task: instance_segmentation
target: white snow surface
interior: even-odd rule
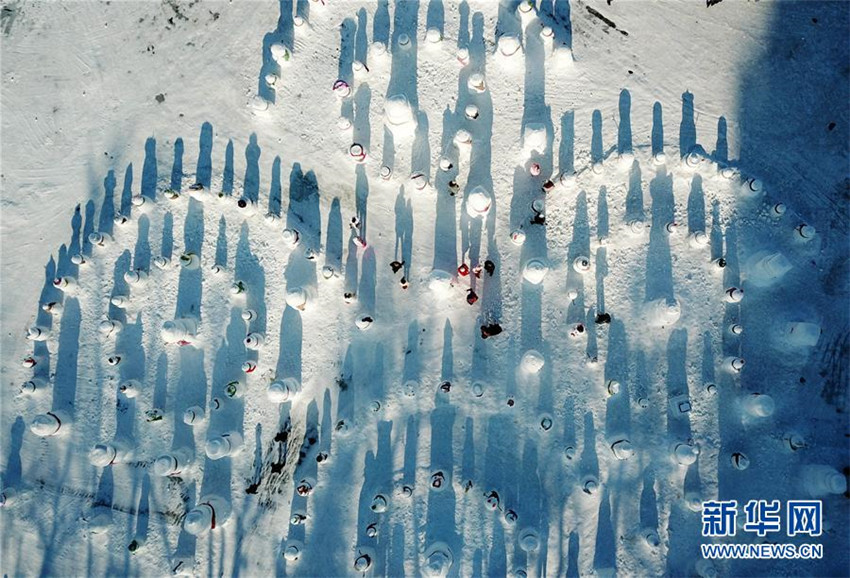
[[[848,327],[848,4],[839,2],[657,2],[543,0],[528,14],[516,0],[169,2],[6,2],[2,15],[2,114],[0,474],[7,497],[0,512],[0,570],[6,575],[421,575],[694,575],[707,570],[699,555],[701,521],[693,504],[706,499],[823,499],[823,560],[712,562],[720,576],[843,575],[848,567],[847,431]],[[385,127],[385,100],[400,94],[410,104],[402,140]],[[89,461],[96,444],[110,444],[122,458],[103,468]],[[523,282],[523,266],[534,258],[549,264],[541,284]],[[486,215],[470,216],[465,205],[478,186],[489,194]],[[179,257],[188,251],[200,255],[200,268],[180,268]],[[545,198],[545,224],[533,219],[532,202]],[[187,512],[208,501],[190,525],[197,537],[183,528]],[[480,326],[497,323],[504,331],[483,340]],[[359,165],[348,153],[353,142],[369,154]],[[345,99],[331,89],[340,78],[353,88]],[[741,302],[726,303],[725,290],[744,288]],[[536,371],[523,370],[523,354],[534,350]],[[743,452],[750,467],[734,469],[732,453]],[[26,339],[30,326],[47,331],[47,340]],[[203,531],[212,507],[219,513],[215,530]],[[575,271],[576,257],[590,257],[590,271]],[[245,348],[247,334],[262,335],[262,346]],[[485,79],[485,91],[469,90],[475,73]],[[457,146],[454,136],[468,130],[473,143]],[[298,244],[284,242],[284,229],[297,230]],[[510,242],[514,230],[526,233],[522,246]],[[766,540],[739,532],[739,543]]]

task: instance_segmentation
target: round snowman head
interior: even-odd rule
[[[158,457],[154,463],[154,471],[157,476],[164,477],[177,472],[179,466],[177,458],[175,456],[166,454]]]
[[[177,322],[173,320],[168,320],[163,323],[161,331],[161,336],[166,343],[173,343],[182,340],[186,335],[185,329]]]
[[[699,166],[703,159],[703,157],[698,152],[692,151],[686,156],[685,161],[688,166],[692,168],[695,168]]]
[[[397,94],[387,98],[385,102],[384,111],[385,122],[392,130],[401,129],[406,129],[405,132],[412,132],[416,124],[414,112],[406,96],[402,94]]]
[[[542,199],[535,199],[532,203],[531,207],[533,212],[537,213],[539,215],[545,213],[545,201]]]
[[[806,443],[805,438],[801,434],[797,433],[791,433],[786,436],[786,440],[789,448],[793,451],[799,450],[805,447]]]
[[[284,403],[290,400],[298,390],[299,383],[294,377],[289,377],[282,380],[277,380],[271,383],[268,388],[267,393],[269,400],[275,403]]]
[[[519,540],[520,548],[526,552],[536,552],[540,545],[540,540],[536,531],[532,529],[527,529],[522,531]]]
[[[296,309],[303,310],[307,302],[307,295],[303,288],[297,287],[287,291],[286,300],[287,305]]]
[[[523,270],[523,278],[528,282],[534,285],[539,285],[545,278],[549,270],[548,264],[542,259],[532,259],[525,263]]]
[[[847,490],[847,479],[841,474],[837,472],[832,472],[826,480],[826,486],[831,494],[844,494]]]
[[[681,304],[678,299],[672,298],[674,299],[668,299],[658,305],[658,317],[655,322],[660,325],[670,325],[676,322],[680,319],[682,311],[681,308]]]
[[[727,301],[734,303],[740,302],[743,298],[744,294],[744,290],[736,287],[732,287],[726,290]]]
[[[775,403],[772,397],[768,395],[755,393],[749,395],[746,405],[750,414],[757,417],[768,417],[774,413],[775,407]]]
[[[299,233],[294,229],[285,229],[282,233],[282,238],[285,243],[290,246],[294,246],[298,243],[299,239]]]
[[[0,494],[0,508],[4,508],[10,506],[14,502],[16,497],[16,493],[15,489],[10,487],[5,487]]]
[[[143,279],[143,275],[137,270],[132,270],[134,271],[129,271],[125,272],[124,277],[125,282],[131,285],[135,285],[141,283]]]
[[[182,418],[184,423],[188,425],[194,425],[204,420],[204,413],[203,409],[198,406],[193,406],[184,411]]]
[[[294,544],[288,544],[285,549],[283,555],[286,560],[291,562],[299,559],[300,553],[300,549],[298,545]]]
[[[467,145],[472,143],[472,136],[467,130],[463,129],[459,129],[456,133],[454,138],[454,142],[458,145]]]
[[[129,303],[129,297],[125,295],[117,295],[112,297],[110,301],[112,305],[121,308],[126,308]]]
[[[749,467],[750,461],[748,457],[744,454],[740,452],[734,452],[731,456],[731,460],[733,468],[740,470],[744,470]]]
[[[371,567],[372,563],[371,557],[367,554],[360,554],[355,560],[354,565],[354,569],[358,572],[364,572],[368,571]]]
[[[409,379],[404,382],[403,386],[403,390],[405,394],[409,397],[415,397],[416,393],[421,389],[421,385],[419,381],[415,379]]]
[[[418,190],[423,190],[428,184],[428,180],[425,174],[421,173],[414,173],[410,178],[411,185]]]
[[[652,547],[658,547],[660,544],[660,538],[658,534],[655,530],[650,529],[644,532],[644,538],[648,545]]]
[[[521,46],[519,39],[514,36],[504,35],[498,39],[498,49],[501,54],[505,56],[511,56],[517,53]]]
[[[436,578],[446,576],[448,571],[447,565],[450,563],[447,558],[442,552],[434,552],[428,557],[423,573],[426,576],[430,578]]]
[[[179,260],[180,265],[184,268],[189,269],[195,269],[199,267],[200,261],[199,257],[194,253],[188,252],[180,255]]]
[[[290,53],[287,47],[280,43],[275,43],[271,45],[270,50],[271,55],[274,61],[280,65],[282,65],[288,61],[290,57]]]
[[[230,445],[229,441],[223,438],[214,438],[206,442],[206,453],[207,457],[213,460],[217,460],[225,457],[230,454]]]
[[[590,270],[591,263],[589,258],[584,256],[579,256],[574,260],[573,265],[574,270],[580,273],[584,273]]]
[[[816,234],[816,230],[813,226],[806,224],[800,224],[796,230],[798,235],[804,240],[809,240],[813,238]]]
[[[105,467],[113,463],[117,457],[117,451],[115,447],[107,444],[96,444],[90,452],[89,457],[91,464],[97,467]]]
[[[170,263],[170,259],[164,256],[160,255],[161,256],[154,257],[153,262],[155,266],[159,269],[166,269]]]
[[[186,532],[193,535],[199,535],[211,529],[214,512],[212,508],[209,504],[200,504],[187,513],[183,526]]]
[[[39,388],[39,383],[35,380],[30,380],[23,383],[20,388],[20,392],[23,394],[32,394],[36,392]]]
[[[492,199],[489,193],[481,186],[476,186],[468,195],[466,209],[469,216],[473,218],[484,217],[489,211],[492,203]]]
[[[708,245],[710,239],[707,234],[703,231],[698,231],[693,234],[692,239],[692,244],[697,247],[704,246]]]
[[[332,89],[335,95],[339,98],[343,99],[348,97],[351,93],[351,88],[349,84],[345,81],[339,78],[333,85]]]
[[[388,506],[388,502],[385,496],[381,494],[377,494],[373,499],[370,507],[373,512],[380,513],[386,512]]]
[[[611,449],[615,457],[620,460],[624,460],[628,459],[634,455],[634,450],[631,442],[627,439],[616,440],[611,446]]]
[[[443,489],[445,482],[445,475],[440,471],[433,473],[430,480],[430,487],[436,490]]]
[[[674,451],[676,462],[681,465],[690,465],[696,462],[699,452],[698,448],[688,444],[682,443],[676,445]]]
[[[262,346],[264,341],[263,336],[257,333],[251,333],[246,336],[244,340],[244,344],[247,349],[256,350],[260,349]]]
[[[474,73],[469,76],[468,82],[468,87],[471,92],[476,93],[483,93],[487,88],[485,78],[483,74],[479,73]]]
[[[364,147],[358,143],[355,143],[350,146],[349,151],[350,156],[356,160],[360,160],[365,158],[366,154]]]
[[[37,341],[41,340],[44,333],[41,328],[37,327],[38,326],[34,326],[27,329],[27,340]]]
[[[62,426],[61,420],[51,413],[36,415],[30,426],[30,430],[36,435],[42,437],[52,436],[58,434]]]
[[[539,373],[545,364],[545,360],[541,353],[535,350],[528,350],[523,356],[521,362],[521,366],[524,371],[531,374]]]
[[[441,578],[447,576],[453,563],[453,555],[448,545],[443,542],[437,542],[425,549],[425,563],[422,570],[424,576],[431,578]]]

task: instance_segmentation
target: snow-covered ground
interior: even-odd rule
[[[372,2],[287,0],[272,2],[5,3],[2,10],[2,204],[0,210],[2,329],[0,568],[7,575],[390,575],[829,575],[848,575],[848,358],[850,351],[848,188],[850,5],[840,2],[651,2],[542,0],[534,9],[516,1],[379,0]],[[702,500],[807,499],[823,499],[824,531],[817,539],[740,533],[733,542],[823,543],[822,560],[700,561]]]

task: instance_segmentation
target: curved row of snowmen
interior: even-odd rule
[[[198,534],[221,527],[231,515],[229,502],[216,495],[201,496],[196,505],[185,516],[183,527],[189,533]],[[202,267],[201,256],[188,250],[174,261],[163,255],[152,258],[153,270],[135,269],[126,272],[123,277],[131,292],[144,290],[157,270],[165,271],[179,269],[194,271]],[[166,345],[183,346],[202,346],[199,337],[199,320],[190,315],[163,322],[160,332],[161,339]],[[88,455],[91,465],[102,468],[134,461],[136,449],[126,441],[117,439],[112,441],[96,443]],[[195,454],[188,448],[178,448],[154,458],[151,471],[158,477],[180,477],[195,463]],[[71,416],[63,410],[53,410],[34,416],[28,427],[33,434],[45,438],[66,436],[73,426]],[[226,458],[240,452],[244,443],[241,434],[230,430],[206,441],[205,452],[207,458],[214,460]],[[291,400],[302,388],[295,377],[269,379],[266,393],[270,402],[280,404]],[[34,376],[20,385],[21,395],[35,395],[48,391],[52,385],[44,377]],[[98,325],[99,334],[105,339],[115,339],[125,327],[120,320],[106,317]],[[55,278],[52,283],[64,295],[74,296],[81,289],[77,278],[67,275]],[[287,291],[286,304],[303,312],[307,305],[308,291],[298,286]],[[202,407],[196,405],[183,410],[182,421],[189,426],[197,426],[208,418]],[[119,384],[117,394],[129,399],[138,397],[143,386],[138,379],[126,379]],[[249,287],[245,281],[235,280],[228,289],[233,304],[244,304]],[[248,332],[243,342],[247,351],[261,350],[265,343],[265,335],[259,332]],[[33,342],[44,342],[51,338],[51,329],[36,325],[27,329],[26,338]],[[190,197],[204,201],[216,198],[228,202],[234,199],[210,194],[200,183],[190,186]],[[102,248],[116,241],[109,234],[94,231],[87,237],[93,248]],[[146,214],[157,201],[137,194],[131,201],[140,214]],[[280,235],[282,243],[291,248],[297,246],[301,237],[296,229],[284,229]],[[241,381],[235,380],[225,385],[224,394],[230,398],[241,397],[245,387]],[[110,303],[120,309],[129,308],[133,302],[131,294],[115,294],[110,299]],[[42,310],[59,317],[64,311],[63,299],[40,304]],[[5,488],[0,496],[0,506],[12,506],[18,497],[15,488]],[[245,199],[237,199],[234,204],[247,218],[255,212],[255,204]],[[107,355],[104,361],[109,366],[119,366],[131,352],[115,352]],[[74,254],[69,260],[84,269],[97,255]],[[34,370],[43,360],[33,353],[25,357],[22,366]],[[153,408],[145,412],[146,421],[159,421],[165,416],[161,409]],[[94,516],[90,522],[93,531],[105,531],[106,518]],[[171,189],[165,189],[162,196],[174,203],[185,196]],[[247,323],[257,318],[257,312],[243,306],[241,316]],[[247,374],[255,372],[258,364],[247,358],[240,368]],[[210,401],[210,411],[220,410],[225,400],[214,398]],[[213,275],[223,275],[224,268],[217,264],[208,268]],[[116,224],[124,225],[131,220],[126,214],[115,217]],[[279,225],[279,217],[269,214],[265,221],[273,226]],[[361,320],[360,325],[369,325]]]
[[[226,522],[230,513],[230,504],[219,496],[202,496],[185,517],[183,527],[188,533],[197,534],[216,529]],[[782,253],[761,251],[746,264],[749,282],[756,286],[766,286],[777,281],[793,267]],[[190,316],[163,322],[160,333],[164,343],[180,346],[198,345],[198,320]],[[90,462],[99,468],[133,461],[134,448],[119,440],[94,444],[89,455]],[[846,491],[846,479],[832,468],[818,466],[807,470],[806,484],[812,496]],[[41,437],[62,436],[72,427],[70,416],[57,410],[35,416],[30,423],[30,431]],[[157,457],[152,464],[156,476],[181,476],[194,461],[193,451],[177,449]],[[216,461],[241,451],[243,440],[238,432],[226,432],[207,441],[205,451],[207,457]],[[646,305],[648,322],[659,326],[675,323],[681,314],[680,303],[662,300]],[[292,399],[302,388],[296,378],[272,379],[267,388],[268,399],[275,403],[283,403]],[[767,394],[748,393],[740,403],[747,414],[758,418],[768,418],[774,411],[775,401]],[[798,345],[810,346],[817,342],[821,329],[815,324],[801,321],[788,324],[786,338]],[[674,444],[669,448],[671,458],[677,465],[688,466],[697,460],[701,449],[692,439]],[[197,270],[203,265],[197,253],[187,252],[180,255],[175,263],[163,256],[153,258],[155,268]],[[433,544],[427,559],[436,576],[452,564],[452,551],[444,544]],[[550,268],[544,259],[531,258],[523,265],[522,276],[529,284],[541,284]],[[545,364],[544,356],[538,350],[524,352],[520,362],[521,369],[530,374],[540,373]],[[610,439],[610,451],[617,460],[628,460],[635,452],[628,438]],[[125,272],[124,279],[132,289],[143,288],[153,272],[137,269]],[[116,319],[106,318],[99,323],[99,332],[105,339],[113,338],[123,330],[123,324]],[[303,311],[307,304],[308,292],[297,287],[288,291],[286,299],[288,305]],[[183,422],[193,427],[206,419],[205,410],[198,405],[184,409]],[[43,377],[35,377],[21,385],[21,393],[32,394],[49,388],[49,384]],[[131,378],[118,385],[119,394],[131,399],[140,393],[141,383]],[[64,293],[73,294],[79,286],[75,277],[57,277],[52,284]],[[783,439],[790,452],[806,448],[806,441],[798,432],[788,432]],[[597,493],[601,483],[597,476],[589,474],[580,479],[581,491],[591,495]],[[373,554],[364,546],[359,551],[353,567],[362,572],[370,568]],[[265,335],[250,331],[243,340],[247,350],[260,350],[264,345]],[[519,546],[528,551],[535,550],[540,538],[531,529],[526,529]],[[233,300],[241,300],[250,289],[245,282],[236,279],[228,289]],[[727,303],[740,303],[745,295],[740,287],[728,287],[720,298]],[[26,337],[31,341],[46,341],[50,336],[50,330],[34,325],[27,330]],[[295,229],[282,229],[280,241],[291,248],[299,243],[300,233]],[[722,361],[723,369],[736,374],[744,368],[744,359],[730,356]],[[793,234],[800,243],[814,238],[814,230],[808,224],[794,227]],[[742,452],[732,452],[728,458],[735,469],[746,469],[750,462]],[[497,490],[490,490],[483,495],[488,508],[502,510]],[[581,275],[590,270],[590,257],[580,255],[571,265]],[[388,497],[378,493],[373,499],[372,510],[378,514],[387,510]],[[696,511],[701,508],[702,496],[693,491],[684,497],[688,507]],[[88,237],[93,246],[101,247],[113,241],[108,235],[96,232]],[[224,388],[228,397],[239,397],[245,388],[241,382],[233,381]],[[751,193],[762,191],[762,185],[755,179],[741,179],[741,188]],[[43,310],[55,315],[63,313],[61,300],[40,304]],[[125,308],[132,302],[131,295],[115,295],[110,300],[115,307]],[[293,561],[300,556],[300,545],[288,544],[282,554]],[[620,383],[610,379],[603,385],[609,397],[620,394]],[[301,495],[310,495],[315,484],[305,478],[295,489]],[[768,210],[773,217],[780,218],[786,213],[783,205],[774,203]],[[112,366],[122,363],[123,353],[109,354],[105,361]],[[650,545],[658,545],[658,534],[651,530],[644,537]],[[150,198],[134,197],[133,203],[137,208],[154,202]],[[508,523],[516,522],[516,512],[506,507],[503,515]],[[162,412],[155,408],[146,412],[148,420],[162,419]],[[247,373],[255,372],[256,364],[247,358],[241,368]],[[241,315],[248,322],[256,318],[256,311],[244,308]],[[13,503],[15,493],[10,489],[3,496],[3,506]],[[573,460],[577,449],[569,445],[564,450],[565,459]],[[192,193],[196,198],[213,196],[194,185]],[[440,488],[442,471],[432,475],[432,488]],[[71,260],[80,265],[86,264],[91,257],[74,255]],[[739,323],[728,328],[731,334],[739,336],[744,329]],[[24,359],[24,366],[31,368],[39,363],[32,355]],[[695,247],[707,244],[696,232],[692,240]],[[552,419],[544,417],[540,422],[543,429],[552,428]],[[166,191],[165,197],[174,201],[181,197],[173,191]],[[725,265],[721,257],[711,264],[720,271]],[[243,198],[236,203],[241,210],[251,207]],[[570,331],[574,336],[584,331],[580,323]],[[211,401],[211,412],[220,407],[221,399]],[[716,393],[716,386],[710,382],[705,388],[711,393]],[[223,273],[219,265],[210,268],[213,274]],[[368,328],[368,322],[359,319],[357,327]],[[516,230],[511,236],[512,242],[519,243]],[[666,229],[672,233],[677,229],[671,226]]]

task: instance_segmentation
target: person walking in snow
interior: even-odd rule
[[[498,335],[502,332],[502,327],[497,323],[492,323],[490,324],[483,325],[480,327],[481,335],[482,339],[486,339],[490,337]]]

